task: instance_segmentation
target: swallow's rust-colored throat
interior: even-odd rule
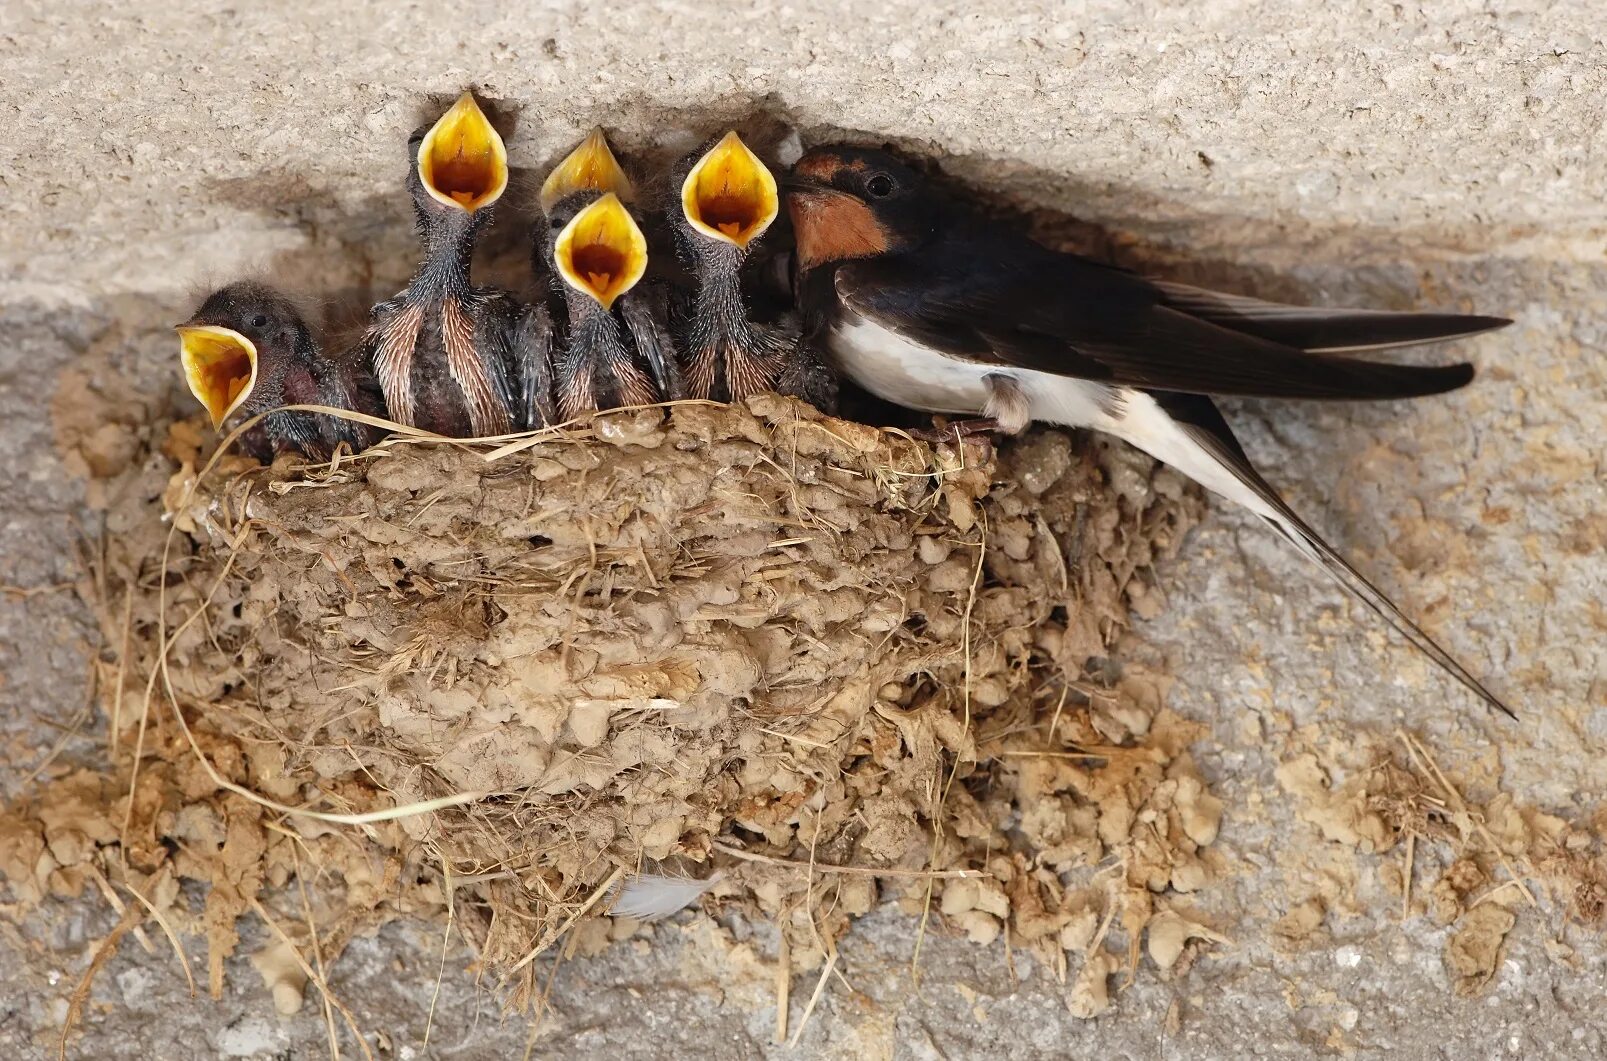
[[[788,206],[795,233],[799,269],[805,270],[831,262],[879,256],[888,252],[892,244],[887,231],[870,207],[855,197],[826,189],[819,191],[789,190]]]

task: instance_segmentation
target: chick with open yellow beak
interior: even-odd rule
[[[371,326],[364,341],[366,356],[394,420],[452,437],[499,435],[543,420],[540,413],[516,402],[514,382],[533,372],[530,362],[543,360],[548,352],[530,347],[529,310],[504,290],[471,284],[471,258],[476,240],[508,185],[508,161],[503,140],[471,94],[466,92],[433,124],[415,132],[409,143],[409,187],[426,256],[404,291],[374,307]]]
[[[568,338],[555,360],[554,383],[558,412],[566,420],[593,409],[652,404],[663,397],[645,369],[623,322],[619,309],[646,272],[648,241],[616,193],[591,189],[572,192],[557,201],[548,218],[547,259],[567,308]]]
[[[185,379],[192,394],[208,412],[214,430],[220,430],[227,418],[249,400],[256,388],[259,359],[256,344],[236,329],[215,324],[189,323],[176,326],[181,345],[181,363]]]
[[[617,404],[638,404],[651,391],[650,401],[685,398],[679,362],[668,326],[667,292],[662,282],[641,282],[648,262],[648,243],[627,208],[636,192],[599,127],[554,168],[541,189],[541,207],[549,222],[545,234],[538,233],[533,250],[533,269],[552,276],[571,313],[593,311],[587,297],[618,319],[619,342],[629,357],[621,357],[599,332],[578,345],[573,335],[555,373],[560,407],[575,412]],[[565,230],[595,204],[583,229]],[[588,255],[604,259],[602,272],[587,269]],[[610,277],[606,284],[591,283],[587,272]],[[646,386],[638,377],[645,366]]]
[[[286,405],[315,404],[384,416],[376,387],[366,377],[358,356],[325,356],[295,305],[274,289],[252,282],[236,282],[211,294],[188,322],[177,326],[182,370],[191,392],[208,412],[214,428],[220,430],[230,418],[269,413],[241,437],[245,450],[265,462],[286,451],[321,460],[328,459],[337,445],[345,443],[351,451],[360,451],[378,439],[372,429],[355,422],[298,410],[279,410]]]
[[[680,253],[698,281],[695,299],[685,329],[687,391],[691,397],[737,402],[753,394],[774,390],[798,394],[829,410],[835,403],[835,380],[804,347],[795,321],[785,319],[774,326],[754,323],[741,286],[742,269],[754,247],[775,220],[780,206],[776,179],[765,165],[734,131],[726,134],[678,168],[679,196],[669,215]]]
[[[634,200],[634,187],[612,151],[604,131],[600,127],[595,129],[553,169],[544,182],[540,194],[540,208],[548,216],[561,200],[574,193],[589,190],[614,193],[623,203],[628,204]]]

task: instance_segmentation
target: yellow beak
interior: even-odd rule
[[[226,328],[207,325],[186,325],[175,328],[181,339],[181,362],[188,387],[209,413],[214,429],[220,429],[225,420],[249,397],[257,381],[258,354],[255,345],[241,333]]]
[[[694,165],[683,183],[681,197],[683,213],[693,228],[710,238],[744,248],[766,230],[774,220],[780,210],[776,180],[762,162],[733,131],[728,133]]]
[[[633,197],[633,187],[612,152],[602,129],[598,127],[556,167],[544,182],[540,195],[540,207],[544,213],[550,213],[555,204],[573,192],[591,189],[615,193],[622,201],[629,202]]]
[[[554,247],[555,265],[562,279],[572,287],[591,296],[606,309],[638,282],[646,271],[647,245],[644,234],[614,192],[609,192],[579,212],[558,235]]]
[[[508,183],[508,169],[505,145],[470,93],[465,92],[426,134],[418,149],[418,171],[425,189],[436,201],[472,212],[490,206],[501,197]]]

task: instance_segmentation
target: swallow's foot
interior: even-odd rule
[[[999,422],[990,417],[954,421],[941,426],[928,429],[910,429],[907,433],[915,439],[933,444],[946,443],[962,445],[966,442],[981,445],[990,451],[993,444],[993,435],[1001,429]]]

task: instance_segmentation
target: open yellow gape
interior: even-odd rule
[[[607,310],[643,277],[647,263],[647,244],[644,234],[615,193],[609,192],[580,211],[560,232],[554,244],[554,261],[561,278],[572,287],[589,295]]]
[[[694,229],[711,238],[743,248],[763,233],[777,217],[779,200],[776,181],[766,166],[733,131],[728,133],[694,165],[683,183],[681,197],[683,214]]]
[[[256,383],[258,357],[255,345],[242,334],[231,329],[207,325],[187,325],[176,328],[181,341],[181,360],[185,378],[191,392],[209,413],[214,429],[220,429],[224,421],[248,398]]]
[[[614,193],[625,203],[633,198],[633,187],[613,154],[602,129],[597,128],[553,169],[544,182],[540,195],[540,206],[543,212],[550,214],[554,206],[565,197],[577,191],[594,189]]]
[[[473,212],[497,202],[507,187],[508,169],[505,145],[470,93],[465,92],[431,128],[420,143],[417,162],[420,178],[429,196],[444,204]]]

